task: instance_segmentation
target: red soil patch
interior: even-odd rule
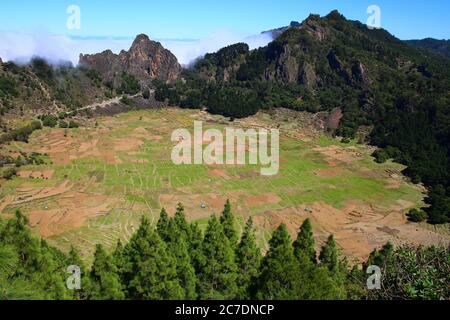
[[[331,129],[335,129],[339,128],[340,120],[342,119],[343,115],[343,113],[341,109],[339,108],[335,108],[330,114],[327,120],[327,127]]]
[[[38,171],[24,170],[20,170],[17,174],[17,176],[24,178],[40,179],[47,180],[52,178],[54,173],[54,170],[48,169],[49,170]]]
[[[328,178],[335,177],[341,174],[343,170],[341,168],[335,167],[336,168],[322,169],[316,170],[314,173],[315,175],[320,177],[323,178]]]
[[[14,198],[12,195],[9,195],[0,200],[0,213],[13,202]]]
[[[227,173],[225,170],[221,169],[212,169],[214,170],[210,170],[208,173],[210,176],[221,177],[227,180],[231,179],[231,178]]]
[[[39,232],[42,237],[49,237],[61,234],[68,231],[82,227],[88,219],[107,214],[112,201],[107,196],[99,195],[92,195],[75,192],[57,201],[58,207],[57,209],[31,211],[28,216],[30,223],[30,227],[39,229]]]
[[[310,206],[300,206],[265,212],[254,217],[255,226],[271,231],[282,223],[286,224],[292,238],[296,238],[300,226],[307,217],[311,219],[313,226],[318,250],[330,234],[334,234],[338,245],[346,255],[358,261],[364,261],[374,249],[379,248],[388,242],[398,245],[408,243],[418,245],[434,245],[438,244],[449,245],[450,237],[420,227],[407,221],[404,211],[412,206],[411,202],[399,201],[396,205],[389,209],[386,216],[386,208],[376,208],[363,203],[349,202],[340,210],[323,203],[316,203]]]
[[[266,193],[258,196],[251,196],[246,199],[246,202],[247,206],[251,207],[260,206],[266,204],[276,204],[280,202],[281,200],[276,193]]]

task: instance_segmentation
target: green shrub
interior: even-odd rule
[[[42,129],[42,125],[41,121],[37,120],[35,120],[31,122],[30,126],[34,132],[34,130],[38,130]]]
[[[140,90],[140,85],[138,80],[132,75],[127,74],[123,74],[122,77],[122,82],[119,88],[120,93],[135,95],[133,94],[137,94]]]
[[[76,122],[72,120],[70,120],[68,127],[71,128],[78,128],[79,126],[80,125]]]
[[[127,97],[128,96],[123,96],[120,101],[122,103],[126,105],[131,106],[134,104],[133,100]]]
[[[16,88],[16,83],[13,78],[5,76],[0,76],[0,97],[14,96],[18,96],[18,92]]]
[[[425,221],[428,217],[427,213],[422,210],[415,209],[411,209],[413,210],[410,210],[408,214],[407,213],[408,219],[412,222],[417,222],[417,223]]]
[[[69,126],[69,125],[66,121],[60,120],[59,123],[59,127],[62,128],[68,128]]]
[[[144,99],[148,100],[150,97],[150,91],[147,87],[143,92],[142,94]]]
[[[8,168],[3,171],[2,176],[4,179],[9,180],[13,178],[13,177],[17,175],[17,172],[15,168]]]
[[[57,125],[58,121],[57,117],[56,117],[52,115],[46,115],[45,117],[44,115],[42,122],[45,127],[55,127]]]
[[[348,138],[343,138],[341,142],[347,144],[348,144],[352,141]]]
[[[386,162],[389,158],[388,154],[384,151],[386,150],[376,150],[372,155],[375,159],[376,162],[381,164]]]

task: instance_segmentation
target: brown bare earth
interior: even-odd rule
[[[84,194],[76,192],[71,192],[60,198],[55,204],[58,208],[46,210],[41,210],[31,211],[29,214],[30,227],[39,229],[39,234],[43,237],[49,237],[59,235],[70,230],[78,229],[83,226],[88,219],[108,214],[111,202],[112,201],[105,196]]]
[[[46,165],[32,165],[19,168],[17,177],[10,181],[0,180],[0,216],[10,217],[17,208],[28,216],[32,230],[65,251],[72,245],[78,246],[85,256],[91,254],[95,243],[101,243],[111,249],[119,239],[128,240],[138,225],[142,215],[149,215],[151,223],[156,223],[160,210],[164,207],[170,215],[174,214],[178,203],[183,203],[188,221],[198,221],[203,228],[211,214],[220,214],[227,199],[231,201],[240,231],[249,216],[254,219],[259,244],[266,249],[271,231],[282,223],[286,224],[291,235],[294,239],[300,226],[307,217],[312,221],[318,249],[330,234],[335,234],[339,249],[352,261],[362,261],[375,249],[389,241],[395,244],[407,243],[421,245],[450,243],[448,232],[408,222],[405,214],[409,209],[422,206],[425,189],[421,186],[412,185],[401,173],[404,167],[392,163],[379,165],[370,160],[371,148],[354,144],[345,145],[329,138],[323,138],[324,121],[322,117],[280,109],[271,114],[260,113],[253,117],[236,120],[232,123],[227,119],[200,111],[171,109],[142,111],[95,119],[77,130],[47,129],[34,132],[29,144],[15,143],[0,148],[0,153],[8,155],[33,152],[46,153]],[[170,160],[171,134],[175,128],[192,128],[193,120],[202,120],[209,126],[217,128],[228,126],[243,128],[281,128],[280,174],[274,177],[261,177],[259,168],[238,165],[230,166],[216,165],[184,167],[175,166]]]
[[[254,220],[256,225],[261,228],[275,228],[282,223],[286,224],[291,235],[295,238],[299,228],[305,219],[309,218],[312,222],[318,250],[330,234],[334,234],[338,245],[348,257],[351,257],[361,262],[367,258],[374,248],[380,247],[388,242],[398,245],[406,244],[423,245],[449,244],[449,237],[420,227],[415,224],[408,222],[402,209],[411,205],[400,201],[392,210],[390,214],[384,216],[384,211],[366,204],[349,202],[340,210],[323,203],[315,203],[309,206],[297,206],[274,211],[268,211],[257,215]]]

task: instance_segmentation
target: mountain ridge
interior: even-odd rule
[[[132,75],[141,80],[152,79],[156,78],[165,81],[175,81],[179,79],[181,72],[181,66],[178,62],[177,58],[168,50],[163,47],[161,43],[153,41],[145,34],[141,34],[136,37],[128,51],[122,50],[118,55],[109,50],[97,54],[89,55],[80,54],[79,62],[80,66],[96,70],[106,79],[110,81],[117,81],[117,74],[126,73]]]

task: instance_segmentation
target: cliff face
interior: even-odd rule
[[[182,69],[175,56],[168,50],[163,47],[159,42],[151,41],[148,36],[141,34],[134,41],[129,51],[122,51],[117,55],[108,50],[98,54],[90,55],[80,55],[80,65],[98,71],[104,79],[112,80],[124,73],[130,74],[141,80],[158,79],[163,81],[172,82],[178,80],[181,74]]]

